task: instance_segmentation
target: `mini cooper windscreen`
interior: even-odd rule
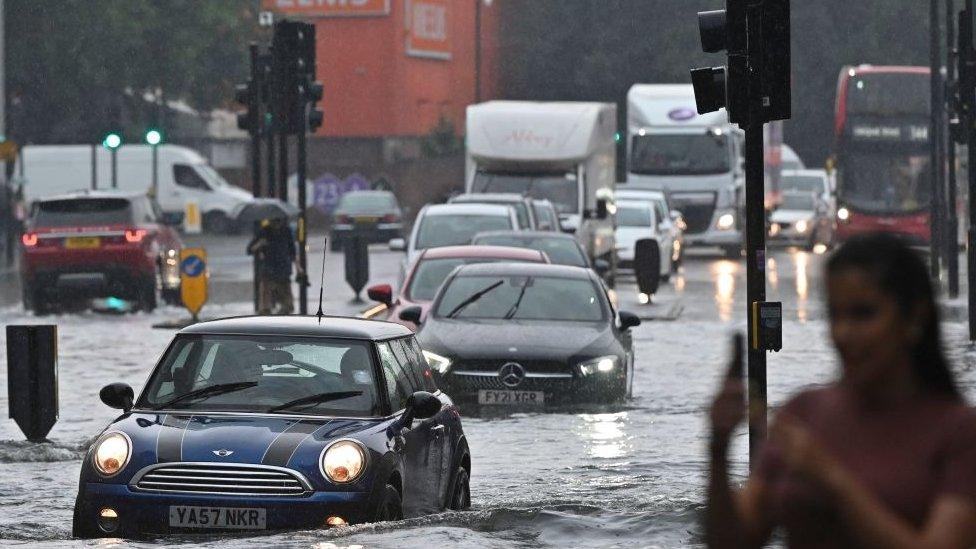
[[[138,404],[138,408],[168,410],[224,411],[364,417],[380,415],[380,408],[373,360],[369,345],[355,341],[241,337],[210,335],[189,335],[178,337],[151,378]]]

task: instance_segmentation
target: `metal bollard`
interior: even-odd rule
[[[365,286],[369,279],[369,265],[368,246],[364,238],[358,235],[354,235],[346,241],[344,246],[345,276],[346,281],[354,291],[355,295],[354,302],[361,302],[360,293]]]
[[[658,248],[657,243],[649,239],[644,239],[637,242],[635,248],[634,267],[635,274],[640,292],[647,295],[652,295],[657,292],[660,284],[660,252]]]
[[[30,442],[45,442],[48,434],[58,419],[57,344],[57,325],[8,325],[6,329],[7,345],[9,417],[15,421]]]

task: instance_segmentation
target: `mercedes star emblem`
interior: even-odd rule
[[[507,387],[514,388],[520,385],[525,376],[525,370],[519,363],[510,362],[503,365],[499,370],[498,376],[503,384]]]
[[[234,452],[235,451],[224,449],[219,449],[217,450],[213,450],[212,453],[219,457],[227,457],[233,454]]]

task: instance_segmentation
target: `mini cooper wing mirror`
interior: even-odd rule
[[[400,312],[399,317],[400,320],[411,322],[417,325],[421,325],[422,307],[414,305],[416,306],[411,306],[404,309]]]
[[[120,409],[127,413],[133,407],[134,397],[134,391],[130,385],[123,383],[114,383],[104,386],[100,391],[99,396],[103,403],[112,408]]]
[[[367,289],[367,294],[370,299],[388,306],[392,304],[392,293],[393,291],[391,285],[387,284],[373,285]]]
[[[629,330],[629,329],[640,325],[642,321],[636,314],[626,311],[619,311],[620,327],[621,330]]]
[[[414,419],[427,419],[433,417],[441,410],[442,402],[434,394],[424,391],[416,391],[407,399],[404,417],[404,423],[409,426]]]

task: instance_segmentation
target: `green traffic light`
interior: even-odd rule
[[[145,137],[146,143],[152,146],[156,146],[162,142],[162,135],[160,131],[155,129],[151,129],[146,132]]]
[[[103,139],[103,146],[109,150],[113,150],[119,148],[122,144],[122,138],[119,134],[115,133],[110,133]]]

